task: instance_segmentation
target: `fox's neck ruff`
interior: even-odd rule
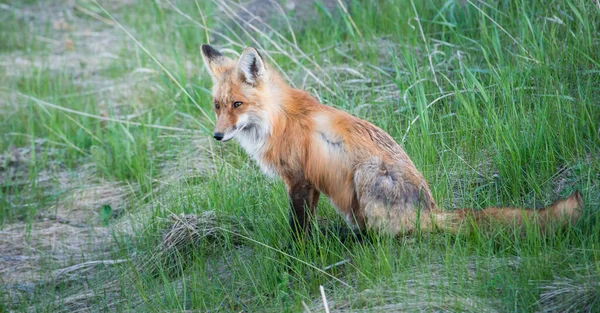
[[[259,165],[263,173],[269,176],[276,176],[276,172],[274,166],[265,161],[264,155],[269,148],[269,143],[272,139],[275,124],[282,125],[282,121],[286,118],[286,114],[282,110],[280,93],[281,94],[280,88],[269,88],[268,96],[262,101],[263,109],[258,113],[252,115],[247,126],[236,136],[237,141],[244,149]]]
[[[269,130],[263,126],[254,124],[248,126],[242,131],[238,135],[236,138],[239,143],[250,156],[258,163],[262,171],[269,176],[273,176],[276,174],[274,169],[271,165],[264,162],[264,153],[266,149],[269,136]]]
[[[235,136],[237,140],[244,149],[259,165],[263,173],[272,177],[277,175],[276,165],[269,161],[267,156],[274,147],[283,147],[296,144],[299,138],[289,138],[288,132],[288,128],[295,124],[296,120],[300,119],[299,112],[305,109],[304,105],[316,100],[303,91],[294,89],[287,85],[283,79],[275,72],[270,72],[269,79],[263,87],[263,94],[260,100],[261,108],[260,112],[255,112],[249,119],[247,126]]]

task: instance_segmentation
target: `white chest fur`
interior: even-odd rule
[[[236,138],[237,140],[247,153],[249,155],[258,163],[263,173],[272,177],[277,175],[274,168],[263,159],[267,148],[267,141],[269,134],[268,130],[256,125],[252,126],[239,132]]]

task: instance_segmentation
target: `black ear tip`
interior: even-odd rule
[[[215,57],[222,56],[222,55],[219,51],[215,49],[210,45],[206,44],[202,44],[201,47],[202,52],[206,57],[211,58]]]

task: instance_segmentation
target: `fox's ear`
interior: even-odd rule
[[[201,48],[202,52],[203,59],[206,66],[214,81],[217,74],[219,74],[218,68],[226,63],[228,58],[208,44],[202,44]]]
[[[237,67],[240,78],[245,82],[253,86],[257,85],[261,82],[266,78],[266,66],[264,61],[262,57],[255,48],[246,48],[243,52],[237,64]]]

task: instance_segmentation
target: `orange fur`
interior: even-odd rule
[[[490,208],[482,211],[462,210],[451,212],[441,211],[434,202],[429,187],[421,174],[401,147],[384,131],[366,121],[356,118],[345,112],[322,104],[306,92],[289,87],[276,71],[271,70],[257,51],[248,47],[236,62],[207,45],[202,45],[203,57],[213,79],[213,94],[217,119],[214,138],[224,141],[235,138],[258,163],[265,172],[280,176],[287,187],[291,204],[291,225],[297,231],[307,230],[310,214],[314,212],[320,193],[324,193],[347,220],[363,229],[370,228],[393,235],[409,232],[419,226],[424,229],[442,228],[455,231],[469,215],[480,223],[488,221],[512,222],[521,223],[524,216],[539,216],[542,223],[565,215],[569,221],[577,220],[583,201],[578,193],[543,210],[536,211],[507,208]]]

